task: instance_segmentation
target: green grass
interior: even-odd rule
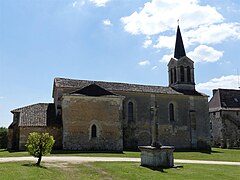
[[[60,150],[58,151],[54,151],[50,154],[53,156],[80,156],[97,157],[134,157],[139,158],[140,156],[140,152],[127,151],[119,152],[88,152],[76,151],[72,151]]]
[[[0,149],[0,157],[17,157],[26,156],[30,156],[28,152],[24,151],[15,151],[17,152],[14,151],[10,152],[4,149]]]
[[[240,162],[240,149],[226,149],[216,148],[212,148],[212,152],[210,154],[206,153],[196,152],[174,152],[174,158],[179,159],[200,160],[205,160],[222,161],[229,161]]]
[[[99,168],[100,170],[104,171],[112,177],[117,177],[120,179],[172,179],[210,179],[239,179],[240,166],[213,165],[185,164],[182,168],[160,169],[153,169],[142,167],[137,163],[118,163],[120,162],[107,163],[105,164],[100,162],[96,162],[91,164],[95,169]]]
[[[43,167],[41,168],[34,166],[28,162],[13,162],[9,163],[0,163],[0,180],[17,179],[82,179],[137,179],[141,180],[142,179],[182,179],[186,180],[187,179],[214,179],[239,179],[240,166],[222,165],[211,165],[189,164],[184,164],[182,168],[160,169],[152,169],[144,167],[139,166],[139,163],[125,162],[103,162],[85,163],[76,165],[72,164],[56,163],[49,164],[45,163],[42,163]]]
[[[205,160],[226,161],[236,161],[240,162],[240,149],[230,149],[212,148],[212,150],[211,154],[204,153],[198,152],[174,152],[174,158],[177,159],[201,160]],[[59,151],[54,151],[49,155],[52,156],[77,156],[102,157],[140,157],[140,152],[123,151],[125,152],[121,153],[91,152],[71,151],[67,151],[61,150]],[[20,152],[9,152],[5,150],[0,150],[0,157],[10,157],[29,156],[29,154],[28,153],[24,151]]]

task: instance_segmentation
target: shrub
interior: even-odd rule
[[[38,133],[34,132],[29,134],[26,146],[28,152],[33,156],[38,158],[37,164],[39,167],[41,162],[42,156],[44,156],[51,152],[53,146],[55,141],[53,137],[54,136],[50,136],[49,133]]]
[[[8,129],[4,127],[0,127],[0,149],[4,149],[7,148],[8,139],[7,135],[8,131]]]

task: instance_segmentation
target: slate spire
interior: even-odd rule
[[[179,59],[184,56],[186,56],[185,50],[181,34],[180,29],[178,24],[176,36],[175,50],[174,53],[174,58]]]

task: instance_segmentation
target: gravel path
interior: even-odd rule
[[[43,157],[42,161],[45,162],[65,162],[74,163],[91,162],[99,161],[104,162],[112,162],[116,161],[123,162],[140,162],[141,159],[139,158],[134,158],[114,157],[91,157],[71,156],[46,156],[48,157]],[[209,164],[228,165],[240,165],[240,162],[232,162],[220,161],[216,161],[196,160],[190,160],[174,159],[174,163],[181,163],[200,164]],[[7,157],[5,158],[0,158],[0,163],[2,162],[6,162],[25,161],[37,161],[37,158],[31,157]]]

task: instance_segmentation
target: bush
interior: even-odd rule
[[[34,132],[29,134],[26,146],[28,152],[33,156],[38,158],[37,165],[40,166],[40,161],[41,163],[42,156],[44,156],[51,152],[53,146],[55,141],[53,137],[54,136],[50,136],[49,133],[42,133],[42,134]]]
[[[4,127],[0,127],[0,149],[6,149],[7,147],[8,139],[7,135],[8,131],[8,129]]]

